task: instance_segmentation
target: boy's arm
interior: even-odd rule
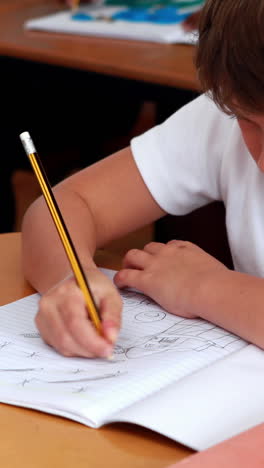
[[[75,282],[62,246],[50,215],[42,197],[31,206],[25,215],[22,232],[23,250],[23,265],[25,276],[37,290],[43,293],[36,318],[36,322],[44,340],[63,355],[88,357],[97,356],[106,357],[112,354],[112,348],[119,331],[122,305],[120,296],[112,283],[95,266],[92,259],[95,249],[102,246],[110,241],[154,220],[164,214],[151,196],[142,179],[134,161],[130,148],[127,148],[104,160],[76,174],[59,184],[55,189],[55,195],[82,264],[89,279],[89,283],[102,316],[102,336],[98,335],[88,319],[83,297]]]
[[[63,216],[79,255],[82,264],[89,268],[93,264],[92,259],[95,249],[136,229],[151,222],[164,214],[164,213],[154,200],[143,181],[134,161],[130,148],[127,148],[81,171],[65,180],[55,187],[54,192]],[[27,278],[36,289],[43,293],[71,272],[61,243],[43,198],[42,196],[30,207],[25,216],[22,229],[23,247],[23,260],[24,270]]]
[[[264,279],[241,273],[229,270],[221,270],[214,276],[208,275],[206,282],[201,282],[198,295],[199,299],[199,316],[216,324],[238,335],[264,349]]]

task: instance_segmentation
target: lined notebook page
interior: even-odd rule
[[[64,358],[43,342],[34,324],[34,318],[37,310],[39,295],[34,295],[0,308],[0,401],[41,409],[45,411],[66,416],[94,427],[100,426],[120,410],[156,392],[174,382],[247,345],[248,344],[234,335],[203,320],[184,319],[167,313],[142,294],[131,291],[122,292],[124,302],[123,323],[112,361],[100,359]]]

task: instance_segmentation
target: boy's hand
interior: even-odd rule
[[[59,352],[65,356],[98,357],[111,357],[113,350],[113,344],[116,340],[119,331],[122,306],[122,300],[116,288],[111,281],[100,271],[95,268],[85,272],[89,278],[89,284],[91,288],[102,318],[102,336],[100,336],[89,319],[83,295],[72,276],[62,281],[42,296],[40,300],[38,313],[36,317],[36,324],[44,340]]]
[[[167,244],[152,242],[146,245],[143,250],[130,250],[126,255],[123,261],[123,269],[117,273],[114,280],[116,285],[121,288],[125,287],[129,287],[137,289],[150,297],[168,311],[174,314],[189,318],[193,318],[199,315],[199,292],[201,283],[224,269],[228,270],[224,265],[201,249],[197,246],[189,242],[172,240]]]

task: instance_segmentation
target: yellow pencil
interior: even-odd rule
[[[34,171],[41,188],[44,197],[53,220],[70,263],[78,285],[83,293],[88,311],[90,317],[96,329],[101,333],[101,321],[100,314],[94,300],[87,280],[73,244],[55,198],[41,162],[29,133],[24,131],[20,136],[21,141]]]

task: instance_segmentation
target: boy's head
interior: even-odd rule
[[[208,92],[219,107],[226,112],[232,114],[242,113],[253,114],[264,114],[264,0],[207,0],[202,12],[199,31],[199,40],[197,52],[196,63],[200,79],[204,90]]]

